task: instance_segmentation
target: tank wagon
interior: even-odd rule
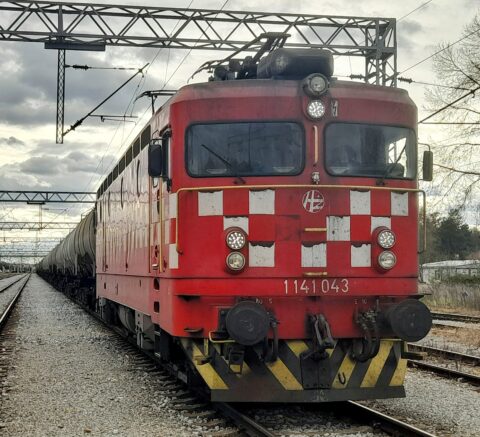
[[[271,52],[255,65],[246,61],[217,67],[210,82],[185,86],[155,114],[99,188],[96,206],[96,227],[91,213],[41,264],[41,273],[72,291],[77,289],[79,278],[91,278],[94,255],[96,267],[96,287],[78,287],[92,293],[88,301],[107,321],[121,326],[136,339],[139,347],[149,349],[187,383],[203,387],[214,401],[318,402],[405,396],[406,342],[422,339],[431,327],[431,317],[418,292],[418,239],[417,109],[405,90],[337,80],[333,75],[333,55],[319,49],[297,50],[280,48]],[[430,173],[426,155],[424,172]]]
[[[95,305],[95,252],[96,248],[95,235],[95,211],[93,210],[84,216],[76,228],[69,233],[37,266],[37,271],[42,275],[46,277],[63,291],[73,296],[82,303],[92,307]]]

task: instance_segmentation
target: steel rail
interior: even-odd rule
[[[480,316],[474,316],[462,314],[448,313],[436,312],[432,312],[432,318],[438,320],[442,320],[455,321],[471,323],[480,323]]]
[[[0,293],[4,292],[5,291],[9,288],[23,279],[28,275],[22,275],[21,277],[15,280],[10,283],[5,285],[3,288],[0,288]],[[2,285],[1,283],[0,286]]]
[[[240,430],[246,432],[250,436],[257,437],[276,437],[277,435],[264,427],[257,422],[233,407],[233,406],[227,403],[213,403],[213,408],[221,412],[221,414],[231,419]]]
[[[422,370],[431,371],[441,376],[446,376],[452,378],[459,378],[474,385],[480,385],[480,376],[474,375],[470,373],[467,373],[453,369],[421,361],[413,360],[408,360],[408,365],[411,367],[416,367]]]
[[[347,408],[354,416],[358,420],[370,423],[375,428],[380,429],[388,434],[396,436],[412,437],[416,437],[420,436],[425,437],[435,437],[435,434],[430,433],[379,411],[353,401],[346,401]]]
[[[438,348],[408,343],[408,351],[419,352],[425,352],[430,355],[445,358],[456,361],[460,361],[471,364],[476,366],[480,365],[480,357],[475,355],[467,354]]]
[[[28,277],[25,281],[21,286],[18,291],[10,302],[6,309],[3,312],[0,317],[0,331],[3,329],[16,304],[30,277],[30,275],[25,275]],[[14,282],[18,284],[19,281]],[[24,275],[22,279],[26,277]]]

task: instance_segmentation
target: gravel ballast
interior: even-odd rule
[[[114,334],[36,275],[32,275],[17,306],[17,321],[15,347],[13,353],[15,366],[9,372],[0,399],[0,436],[81,436],[86,435],[109,436],[184,436],[209,435],[196,421],[174,409],[171,399],[160,391],[153,375],[138,367],[138,355],[126,350]],[[400,419],[429,430],[439,436],[476,436],[480,427],[479,409],[480,393],[470,385],[437,377],[425,372],[409,369],[406,380],[407,398],[374,401],[365,403]],[[251,410],[251,417],[258,416],[261,422],[283,435],[343,435],[370,436],[368,428],[359,426],[353,433],[347,424],[339,425],[328,415],[323,419],[306,411],[300,406],[278,406],[269,415],[260,409]],[[288,416],[297,408],[300,412],[301,422]]]
[[[480,394],[477,388],[468,384],[442,378],[423,371],[408,369],[406,379],[406,385],[407,397],[402,399],[389,399],[363,402],[367,405],[433,433],[438,436],[478,436],[480,428],[480,417],[478,413],[480,402]]]
[[[135,358],[122,350],[121,342],[115,341],[112,333],[36,275],[32,275],[17,306],[18,321],[14,354],[14,367],[7,375],[7,387],[0,400],[0,434],[7,436],[76,436],[80,435],[163,436],[189,436],[197,434],[182,414],[168,407],[169,400],[153,387],[152,375],[135,367]]]

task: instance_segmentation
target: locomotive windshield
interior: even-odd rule
[[[328,172],[333,175],[352,176],[361,176],[402,179],[411,179],[415,177],[416,171],[416,142],[414,130],[406,128],[376,125],[337,123],[333,123],[328,126],[325,133],[326,167]]]
[[[239,123],[197,124],[189,127],[186,140],[186,150],[187,168],[190,175],[196,177],[235,176],[298,175],[303,169],[304,163],[304,132],[302,126],[296,123],[288,122],[241,122]]]

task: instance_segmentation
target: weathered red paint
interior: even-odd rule
[[[258,298],[279,320],[279,337],[287,339],[306,337],[306,315],[322,313],[326,316],[335,337],[352,337],[360,335],[353,318],[356,311],[373,307],[377,298],[384,304],[417,294],[417,221],[418,211],[416,193],[408,193],[408,216],[392,216],[390,192],[374,190],[376,179],[361,177],[333,177],[326,172],[323,163],[324,129],[332,120],[393,125],[416,129],[417,110],[404,90],[342,82],[334,82],[322,100],[328,112],[322,120],[314,122],[304,115],[308,100],[297,81],[250,80],[204,83],[185,87],[152,117],[150,124],[154,138],[168,128],[172,131],[170,146],[172,184],[170,193],[162,180],[156,186],[147,173],[147,148],[143,149],[99,198],[97,212],[97,294],[150,315],[154,322],[174,336],[189,336],[186,328],[203,328],[202,333],[192,335],[205,337],[217,327],[218,309],[231,307],[239,298]],[[319,188],[325,201],[324,209],[315,214],[308,213],[302,206],[302,197],[310,188],[275,188],[275,215],[250,215],[248,238],[250,242],[275,242],[275,267],[247,267],[240,273],[231,275],[225,267],[225,259],[229,251],[225,243],[223,216],[249,216],[249,189],[223,190],[223,215],[198,217],[198,191],[181,191],[188,188],[242,185],[232,177],[192,178],[186,173],[184,144],[186,128],[194,122],[242,121],[269,120],[297,121],[303,125],[306,138],[305,170],[299,176],[265,177],[244,177],[246,185],[310,185],[313,171],[320,173],[320,185],[349,186],[356,185],[371,189],[371,216],[389,217],[398,241],[393,249],[397,257],[397,266],[388,272],[380,272],[374,267],[350,267],[351,243],[370,243],[375,254],[369,215],[350,215],[348,188]],[[302,268],[300,261],[300,242],[320,243],[326,241],[325,233],[307,233],[304,228],[326,228],[327,216],[350,216],[350,241],[328,241],[327,268]],[[285,281],[303,283],[306,271],[327,271],[327,276],[315,280],[349,280],[348,290],[308,291],[286,292]],[[403,189],[417,189],[417,181],[386,179],[385,187]],[[167,220],[172,193],[178,193],[178,217]],[[178,268],[171,269],[170,244],[178,244]],[[314,125],[319,131],[319,161],[314,163]],[[332,100],[338,101],[338,117],[332,117],[329,110]],[[248,249],[242,250],[248,258]]]

